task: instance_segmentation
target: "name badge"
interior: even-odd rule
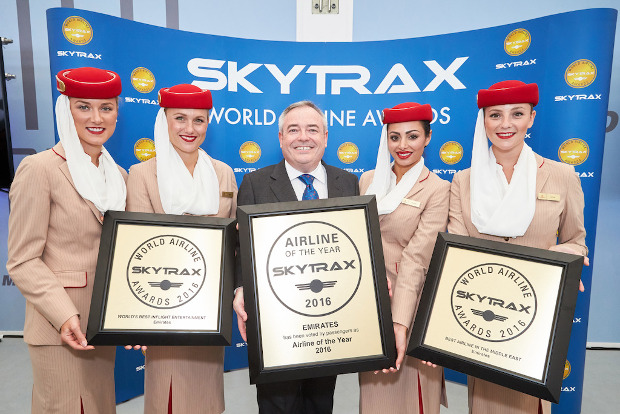
[[[559,194],[543,193],[538,193],[538,197],[536,197],[540,200],[556,201],[560,201],[560,196]]]
[[[421,206],[421,202],[404,198],[401,203],[411,206],[419,208]]]
[[[234,193],[232,192],[225,192],[223,191],[221,195],[223,196],[221,197],[228,198],[233,198]]]

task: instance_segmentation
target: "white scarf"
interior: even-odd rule
[[[485,130],[483,109],[480,109],[475,129],[472,156],[470,180],[471,202],[471,221],[480,233],[504,237],[517,237],[525,234],[533,218],[535,212],[537,163],[532,149],[524,143],[512,176],[510,183],[508,184],[501,166],[497,164],[492,148],[489,147]]]
[[[378,214],[381,215],[389,214],[396,209],[417,181],[424,167],[424,159],[422,156],[419,161],[403,175],[400,181],[396,185],[395,175],[392,170],[392,165],[387,140],[387,125],[384,125],[382,131],[373,180],[366,191],[366,195],[375,194],[377,199]]]
[[[157,171],[157,179],[161,202],[166,214],[173,214],[214,215],[219,211],[219,183],[211,160],[205,152],[200,149],[197,163],[192,176],[174,147],[170,142],[167,121],[164,108],[160,108],[156,119],[154,131]]]
[[[126,190],[125,181],[114,160],[107,150],[102,145],[102,153],[99,159],[99,168],[92,163],[91,156],[85,153],[80,141],[71,112],[69,98],[61,94],[56,101],[56,120],[59,138],[64,150],[69,171],[75,187],[81,197],[92,202],[102,214],[109,210],[125,210]]]

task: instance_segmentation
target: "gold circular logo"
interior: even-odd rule
[[[239,150],[239,154],[242,160],[247,163],[255,163],[260,159],[261,155],[261,149],[259,145],[255,142],[251,141],[246,141],[241,145]]]
[[[196,244],[187,238],[175,235],[163,234],[146,240],[134,250],[129,259],[126,272],[128,285],[136,299],[144,305],[158,309],[169,309],[182,307],[196,297],[205,297],[198,295],[208,276],[205,257],[200,248],[209,245],[203,242]],[[165,320],[158,323],[170,323]]]
[[[580,59],[569,65],[565,72],[565,80],[570,87],[579,88],[583,88],[592,84],[596,77],[597,73],[596,65],[591,61],[587,59]]]
[[[558,156],[561,161],[567,164],[574,165],[579,165],[586,161],[589,155],[589,146],[584,140],[575,138],[564,141],[560,146],[558,152]]]
[[[283,231],[272,244],[267,257],[267,282],[277,300],[292,312],[309,317],[320,317],[332,314],[345,307],[357,293],[362,276],[361,258],[357,245],[345,231],[333,224],[317,220],[298,223]],[[299,256],[294,255],[298,252]]]
[[[529,47],[531,42],[531,38],[530,33],[526,30],[521,28],[511,31],[506,37],[504,43],[504,49],[506,53],[512,56],[517,56],[523,54]]]
[[[149,93],[154,89],[155,85],[155,78],[152,72],[146,68],[142,67],[138,67],[133,70],[130,76],[132,85],[136,90],[142,93]]]
[[[452,165],[458,163],[462,159],[463,155],[463,148],[458,142],[454,141],[451,141],[444,143],[440,149],[440,158],[445,164]]]
[[[155,156],[155,146],[154,141],[148,138],[141,138],[135,143],[134,148],[134,154],[137,159],[142,162],[146,161]]]
[[[571,369],[571,365],[568,360],[566,360],[564,369],[563,378],[564,379],[565,379],[570,375]]]
[[[337,154],[340,161],[346,164],[350,164],[354,162],[358,159],[359,153],[359,149],[354,143],[350,142],[344,142],[338,147]]]
[[[70,42],[77,45],[83,45],[87,44],[92,40],[93,32],[91,25],[84,18],[77,16],[70,16],[63,22],[62,31],[65,38]]]
[[[526,276],[515,267],[494,263],[482,263],[465,270],[455,281],[451,295],[451,303],[454,319],[469,334],[483,341],[492,342],[503,342],[510,341],[524,333],[532,324],[536,316],[537,304],[536,292]],[[490,299],[481,301],[477,298],[485,298]],[[518,280],[519,284],[514,283]]]

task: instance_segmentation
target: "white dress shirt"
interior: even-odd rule
[[[318,166],[311,172],[307,174],[314,176],[313,185],[318,194],[320,200],[328,197],[327,176],[324,166],[319,162]],[[297,170],[293,167],[285,160],[285,167],[298,201],[302,201],[303,194],[306,186],[298,177],[304,173]]]

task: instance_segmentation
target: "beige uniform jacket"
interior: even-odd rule
[[[211,346],[184,346],[174,347],[152,346],[146,350],[145,385],[145,413],[152,414],[160,413],[167,414],[169,390],[172,385],[172,413],[220,413],[224,411],[223,369],[224,348]],[[127,184],[127,211],[133,211],[165,214],[161,202],[157,181],[156,157],[141,164],[137,164],[131,167]],[[211,158],[218,179],[220,199],[219,210],[215,217],[235,217],[237,205],[237,185],[232,169],[224,163]]]
[[[74,351],[67,346],[61,347],[59,328],[73,315],[79,315],[81,330],[86,332],[96,268],[103,217],[92,202],[82,198],[75,188],[66,162],[64,148],[59,142],[52,149],[27,157],[21,162],[10,190],[11,212],[9,218],[8,257],[7,268],[11,277],[26,299],[24,339],[28,344],[33,368],[33,413],[79,414],[81,401],[87,413],[115,413],[114,384],[114,365],[115,347],[98,346],[95,350]],[[119,167],[125,179],[127,174]]]
[[[454,177],[451,187],[450,212],[448,231],[452,233],[514,244],[546,249],[559,243],[570,247],[584,255],[588,252],[585,242],[584,210],[584,197],[579,178],[571,166],[547,159],[535,154],[538,167],[536,179],[536,191],[537,197],[534,217],[525,234],[515,238],[493,236],[479,233],[471,221],[470,186],[470,168],[459,172]],[[482,380],[469,377],[469,393],[470,413],[479,414],[537,414],[539,403],[542,402],[543,414],[550,414],[551,410],[550,403]]]
[[[7,268],[11,277],[26,299],[26,312],[24,330],[24,341],[32,345],[61,345],[59,329],[71,316],[79,314],[82,332],[86,332],[100,239],[103,217],[92,202],[82,198],[75,188],[66,161],[63,147],[59,142],[51,149],[25,158],[20,164],[10,191],[11,212],[9,218],[8,257]]]
[[[450,183],[441,179],[424,167],[417,182],[408,193],[401,204],[391,213],[379,217],[386,271],[391,283],[393,294],[391,305],[393,321],[408,327],[410,333],[438,232],[445,231],[448,218]],[[434,368],[421,364],[419,360],[406,356],[399,372],[387,374],[374,374],[370,372],[360,374],[360,413],[388,412],[393,413],[418,413],[419,403],[419,390],[422,396],[425,414],[438,414],[440,403],[447,404],[442,367]],[[375,171],[370,171],[363,174],[360,180],[360,193],[364,194],[372,181]]]

